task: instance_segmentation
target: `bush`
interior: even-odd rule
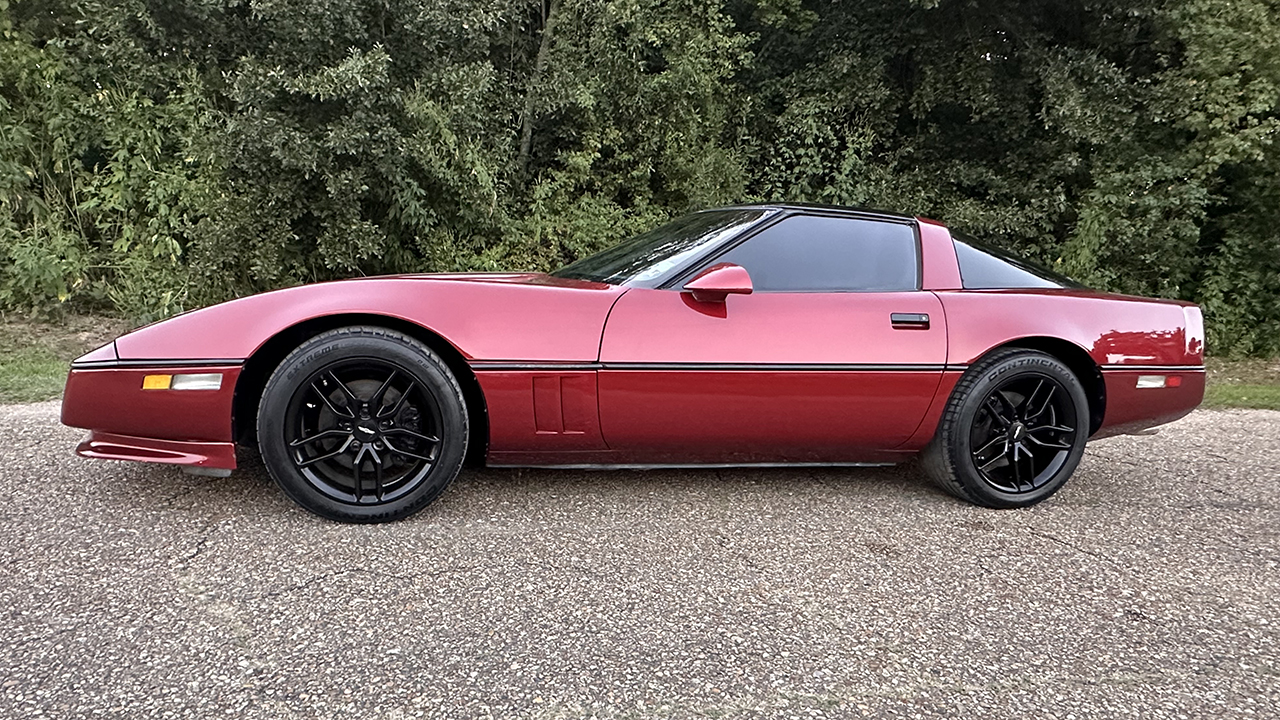
[[[481,0],[223,4],[186,1],[0,0],[0,308],[107,307],[141,320],[273,287],[360,274],[469,269],[550,269],[689,209],[750,200],[793,200],[876,206],[931,215],[1108,289],[1196,300],[1206,309],[1211,350],[1226,354],[1280,353],[1280,251],[1275,240],[1280,34],[1274,4],[1261,0],[1144,1],[884,0],[838,4],[803,0]]]

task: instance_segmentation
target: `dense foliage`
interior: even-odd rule
[[[0,0],[0,308],[109,307],[143,319],[267,288],[334,277],[402,271],[550,268],[684,211],[732,201],[781,199],[876,206],[930,215],[1108,289],[1197,300],[1208,312],[1211,350],[1231,354],[1280,352],[1280,146],[1280,11],[1272,0],[328,0]]]

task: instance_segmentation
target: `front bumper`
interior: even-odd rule
[[[197,442],[165,440],[135,437],[91,430],[89,438],[77,446],[76,453],[82,457],[172,464],[186,466],[232,470],[237,467],[234,442]]]
[[[232,427],[232,407],[235,387],[242,367],[223,361],[207,364],[158,361],[153,363],[96,361],[91,365],[77,363],[72,367],[65,389],[61,417],[63,424],[90,430],[90,437],[76,448],[77,453],[85,457],[119,459],[233,470],[236,466]],[[144,389],[145,376],[166,375],[217,374],[223,379],[217,389]]]

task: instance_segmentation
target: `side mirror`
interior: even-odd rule
[[[751,279],[745,268],[729,263],[719,263],[704,270],[683,286],[682,291],[691,294],[695,301],[713,303],[723,303],[729,294],[750,294],[754,291]]]

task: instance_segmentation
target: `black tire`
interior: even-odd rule
[[[978,505],[995,508],[1027,507],[1047,499],[1064,485],[1079,465],[1088,436],[1090,407],[1080,381],[1064,363],[1045,353],[1021,349],[1006,349],[991,353],[969,368],[953,390],[936,433],[921,457],[923,469],[940,487],[958,497]]]
[[[461,389],[445,363],[431,350],[413,338],[385,328],[360,326],[331,330],[305,342],[281,362],[268,381],[258,408],[257,431],[263,462],[280,488],[302,507],[325,518],[350,523],[387,522],[407,517],[434,501],[458,475],[466,452],[470,425]]]

